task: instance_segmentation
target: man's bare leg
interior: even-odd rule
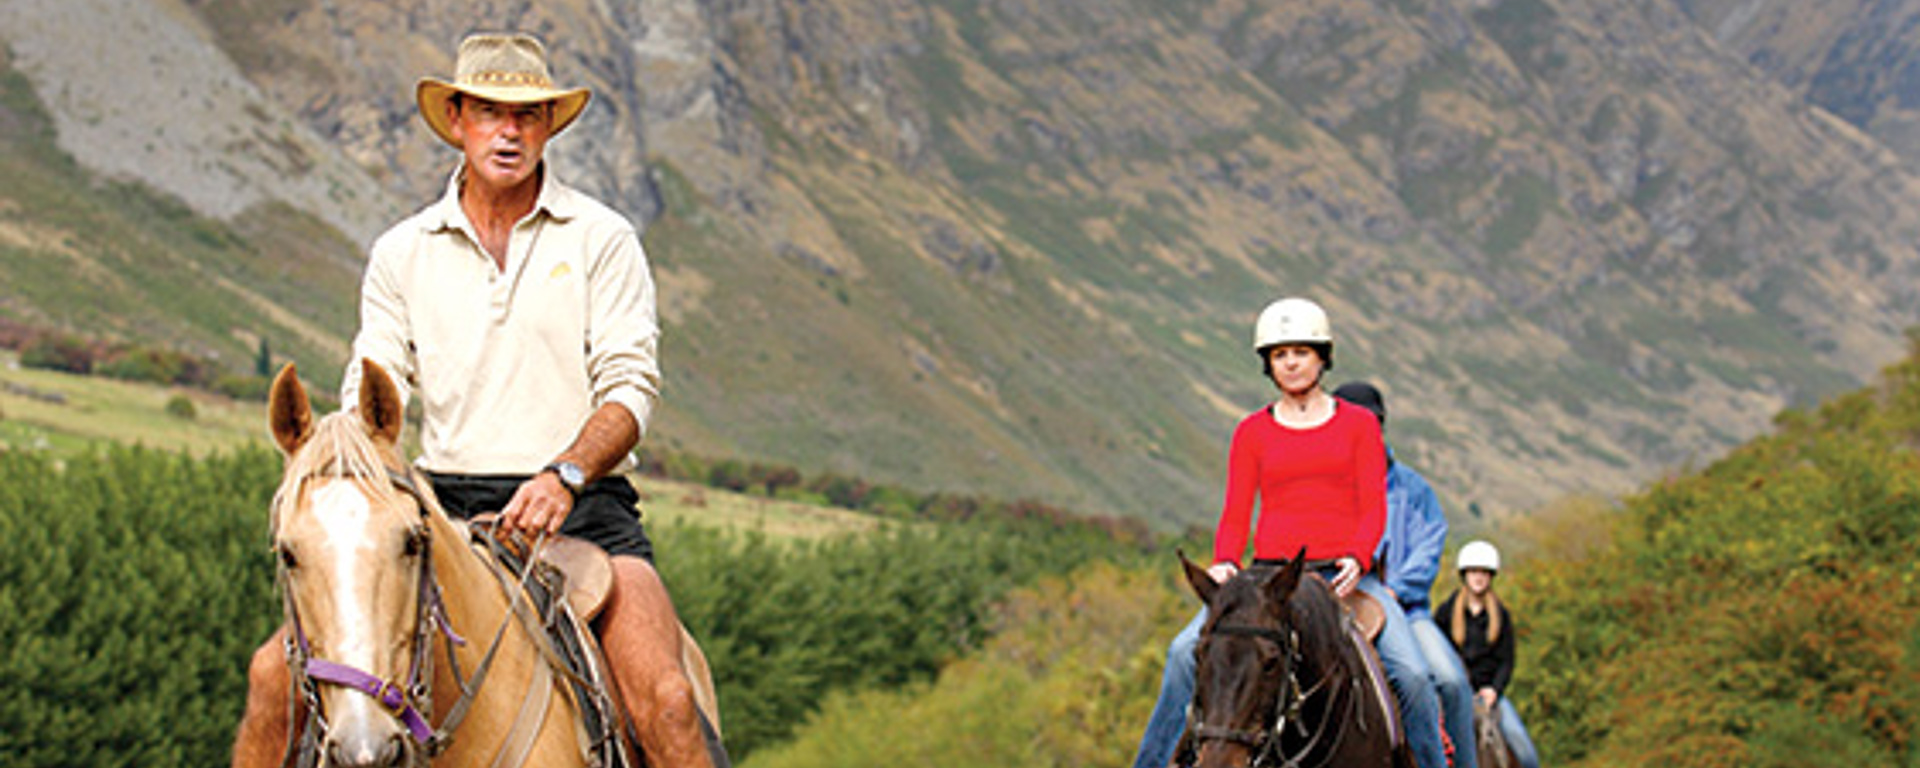
[[[645,560],[629,556],[613,557],[614,585],[598,623],[601,642],[625,708],[634,721],[649,764],[666,768],[711,768],[712,764],[702,733],[692,687],[681,667],[680,627],[670,599],[656,572]]]
[[[252,656],[248,672],[249,688],[245,710],[237,729],[232,759],[232,768],[274,768],[282,764],[288,739],[290,675],[285,656],[285,628],[281,627]]]

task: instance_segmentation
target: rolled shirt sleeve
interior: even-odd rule
[[[658,353],[660,331],[656,315],[655,288],[644,251],[636,234],[629,227],[622,235],[611,238],[589,266],[588,293],[590,303],[587,348],[587,363],[595,408],[612,402],[629,410],[644,438],[660,391],[661,378]]]

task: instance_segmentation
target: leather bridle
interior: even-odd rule
[[[1253,753],[1250,768],[1301,768],[1303,760],[1314,751],[1337,718],[1324,716],[1303,746],[1289,755],[1282,743],[1284,733],[1290,724],[1300,736],[1309,736],[1302,715],[1306,701],[1328,685],[1333,676],[1324,673],[1311,687],[1301,688],[1298,677],[1301,659],[1298,634],[1292,630],[1248,625],[1216,625],[1209,630],[1212,635],[1231,635],[1252,637],[1275,643],[1288,660],[1286,671],[1262,722],[1272,722],[1271,727],[1262,730],[1225,728],[1199,722],[1201,716],[1197,700],[1189,717],[1188,731],[1196,741],[1227,741],[1245,746]],[[1325,757],[1314,766],[1324,766],[1337,749],[1341,735],[1337,734]],[[1327,711],[1334,709],[1330,701]]]
[[[319,704],[319,684],[331,684],[355,690],[372,697],[397,719],[429,756],[437,754],[447,745],[454,722],[447,722],[436,732],[426,717],[431,712],[432,632],[437,628],[456,646],[467,642],[456,633],[448,620],[432,565],[431,529],[426,522],[428,503],[411,474],[388,467],[387,479],[396,489],[415,500],[423,520],[409,532],[418,548],[418,559],[415,646],[404,680],[388,680],[352,666],[314,657],[290,588],[293,578],[284,549],[276,542],[276,571],[289,633],[285,649],[295,688],[290,707],[306,704],[307,720],[298,741],[291,732],[283,766],[307,765],[319,750],[306,748],[320,745],[329,726]],[[478,670],[473,691],[485,670]]]

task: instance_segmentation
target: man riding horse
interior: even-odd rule
[[[462,153],[443,198],[389,230],[374,243],[365,275],[352,360],[368,359],[392,373],[403,403],[416,392],[423,407],[422,466],[440,502],[455,516],[498,511],[501,529],[564,534],[593,541],[612,555],[614,585],[596,625],[619,695],[638,728],[643,751],[655,766],[713,765],[700,726],[693,689],[680,666],[682,636],[671,601],[651,562],[651,545],[639,521],[636,492],[625,479],[614,475],[644,434],[660,388],[654,282],[634,226],[624,217],[558,180],[544,155],[548,141],[575,121],[590,100],[588,89],[555,87],[542,43],[525,34],[480,34],[460,43],[452,82],[428,77],[416,85],[418,110],[435,135]],[[235,766],[278,765],[289,728],[284,628],[253,656],[248,701],[235,746]],[[347,369],[341,402],[355,403],[363,372],[357,362]]]

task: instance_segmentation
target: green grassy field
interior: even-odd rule
[[[239,401],[198,391],[21,367],[16,354],[0,350],[0,450],[39,450],[67,456],[109,443],[135,444],[196,455],[268,444],[264,403]],[[635,476],[649,524],[708,526],[760,531],[775,539],[816,538],[872,530],[879,520],[858,512],[735,493],[684,482]],[[169,413],[168,402],[181,397],[194,406],[191,419]]]

